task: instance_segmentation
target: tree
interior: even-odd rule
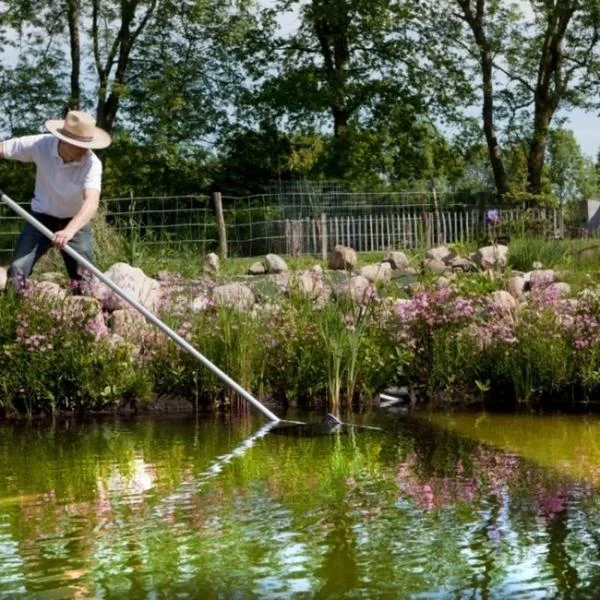
[[[572,131],[561,129],[554,129],[549,132],[548,141],[548,158],[546,162],[546,173],[553,190],[561,205],[567,202],[594,196],[598,191],[598,182],[593,169],[593,161],[583,155]]]
[[[551,125],[558,108],[580,107],[589,108],[598,105],[597,76],[600,65],[598,42],[600,38],[600,3],[596,0],[534,0],[518,5],[502,0],[448,0],[440,6],[439,2],[425,3],[424,14],[433,31],[445,31],[444,41],[464,50],[462,61],[468,68],[480,73],[483,105],[483,128],[495,176],[497,190],[500,195],[506,193],[506,174],[496,135],[496,121],[501,122],[505,135],[516,126],[526,131],[528,140],[527,171],[527,192],[535,199],[542,192],[545,150]]]
[[[198,139],[216,129],[207,127],[212,116],[219,115],[224,120],[226,102],[222,100],[240,80],[234,76],[239,72],[229,51],[252,25],[248,10],[254,0],[179,0],[92,0],[89,4],[76,0],[62,0],[58,3],[47,0],[22,0],[9,3],[6,11],[0,13],[0,36],[9,40],[18,59],[14,68],[4,67],[3,79],[12,95],[23,91],[24,86],[9,85],[26,66],[29,70],[28,76],[35,84],[25,90],[42,90],[47,98],[37,98],[36,113],[56,114],[57,97],[62,95],[62,113],[69,108],[95,108],[97,124],[112,134],[121,105],[127,103],[126,125],[144,125],[144,133],[158,132],[168,127],[173,132],[176,124],[187,123],[183,137]],[[37,84],[44,78],[55,81],[54,85]],[[191,122],[190,117],[194,112],[204,117]],[[133,118],[147,111],[147,117]],[[202,122],[201,132],[195,128]],[[22,111],[17,120],[24,120]]]
[[[255,79],[256,93],[248,97],[247,105],[253,108],[259,120],[277,120],[293,132],[316,131],[330,135],[331,161],[327,169],[327,177],[344,178],[352,169],[353,141],[361,139],[360,132],[381,132],[379,125],[391,119],[412,115],[400,125],[408,131],[414,123],[413,116],[424,117],[440,110],[448,110],[465,100],[461,95],[467,88],[462,85],[460,70],[439,51],[434,57],[427,46],[421,42],[410,3],[400,0],[314,0],[304,3],[294,0],[279,0],[263,17],[266,25],[264,37],[256,40],[245,64]],[[274,15],[293,9],[298,9],[299,26],[297,31],[274,33]],[[457,84],[452,94],[448,93],[444,84],[449,69],[453,69],[452,80]],[[264,64],[271,67],[265,73]]]

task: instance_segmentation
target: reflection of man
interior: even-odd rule
[[[31,206],[33,216],[54,233],[51,241],[27,222],[19,238],[7,276],[14,284],[28,277],[37,261],[47,252],[52,243],[62,249],[67,244],[92,263],[92,235],[89,223],[97,211],[101,193],[102,163],[91,150],[107,147],[111,142],[109,134],[96,126],[93,117],[79,111],[70,111],[64,120],[49,120],[44,123],[51,134],[34,135],[11,139],[0,143],[0,157],[23,162],[34,162],[36,166],[35,190]],[[79,287],[81,276],[77,262],[65,252],[61,252],[67,271],[75,287]]]

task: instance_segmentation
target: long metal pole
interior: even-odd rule
[[[192,355],[233,390],[249,402],[273,422],[280,422],[279,418],[214,364],[151,312],[108,278],[91,263],[67,244],[62,250],[68,254],[105,284],[161,330],[182,348]],[[53,233],[34,217],[0,190],[0,201],[4,203],[49,239],[53,239]]]

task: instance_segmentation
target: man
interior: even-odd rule
[[[31,273],[36,262],[48,251],[52,244],[61,249],[67,244],[92,263],[92,235],[89,223],[97,211],[101,193],[102,164],[92,150],[108,147],[112,139],[107,132],[97,127],[92,117],[80,111],[70,111],[64,120],[49,120],[44,124],[51,134],[34,135],[11,139],[0,143],[0,158],[36,163],[35,190],[31,205],[32,215],[55,234],[51,241],[27,222],[18,240],[8,273],[9,280],[18,287]],[[74,288],[79,288],[82,277],[76,261],[63,251],[62,256]]]

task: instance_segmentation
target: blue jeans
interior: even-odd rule
[[[8,272],[8,279],[14,282],[27,278],[31,273],[35,264],[52,246],[52,241],[27,222],[19,237]],[[68,244],[91,263],[93,259],[92,242],[92,234],[91,227],[89,223],[78,231]],[[71,220],[70,218],[59,218],[41,213],[32,212],[33,216],[54,233],[65,228]],[[70,279],[79,282],[82,278],[81,270],[77,261],[63,251],[60,252],[62,256]]]

